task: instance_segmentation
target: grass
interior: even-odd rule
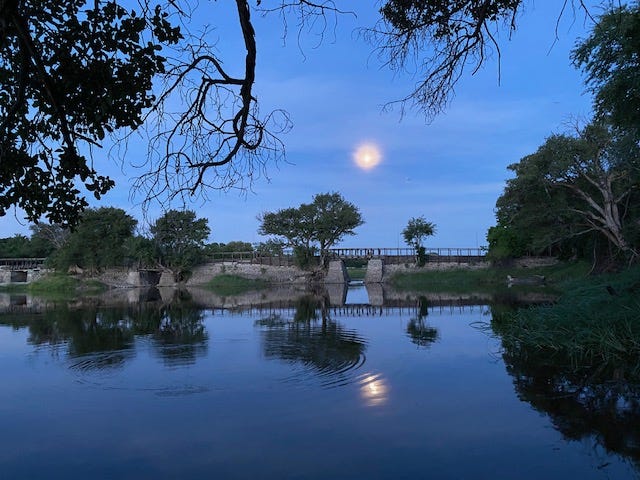
[[[105,285],[95,279],[81,280],[69,275],[57,273],[45,276],[40,279],[30,283],[11,284],[0,287],[0,291],[10,293],[16,293],[31,294],[46,298],[68,298],[76,296],[80,290],[86,294],[92,294],[99,293],[107,289]]]
[[[263,280],[249,279],[235,275],[223,274],[215,277],[206,284],[205,287],[217,294],[223,296],[237,295],[248,292],[266,288],[269,284]]]
[[[529,351],[531,355],[542,356],[563,362],[575,368],[592,367],[597,366],[598,374],[640,380],[640,266],[618,273],[566,280],[563,284],[563,294],[555,304],[526,308],[493,317],[492,328],[501,337],[504,348],[508,350]]]
[[[529,277],[535,275],[545,275],[547,285],[556,289],[564,289],[566,282],[571,279],[586,277],[589,270],[589,264],[578,262],[573,262],[548,267],[526,268],[516,268],[494,267],[474,270],[462,269],[456,269],[439,271],[427,270],[411,273],[396,274],[391,278],[390,283],[395,289],[404,291],[425,292],[478,293],[492,293],[497,290],[505,288],[507,275],[515,277]]]
[[[367,270],[366,266],[364,267],[347,267],[347,271],[350,279],[353,280],[364,280],[366,275],[366,270]]]

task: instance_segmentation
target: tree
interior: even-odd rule
[[[7,0],[0,3],[0,80],[2,87],[0,98],[0,216],[13,204],[23,208],[29,220],[37,220],[44,214],[50,221],[66,225],[76,223],[87,202],[76,186],[80,184],[98,199],[113,186],[113,181],[95,171],[85,152],[102,141],[107,133],[120,128],[135,128],[143,122],[143,114],[155,101],[151,91],[153,78],[164,71],[165,58],[159,55],[160,45],[175,43],[180,36],[178,28],[171,27],[160,7],[141,15],[128,10],[117,2],[76,0],[44,2],[32,0]]]
[[[609,10],[599,18],[589,37],[578,44],[572,55],[574,65],[583,70],[586,75],[586,84],[594,96],[594,105],[597,115],[618,128],[640,130],[640,63],[640,4],[633,5],[621,5]]]
[[[202,257],[206,241],[210,233],[207,219],[203,218],[197,219],[195,212],[188,210],[169,210],[152,225],[150,230],[162,263],[173,271],[176,281],[183,281],[189,269],[198,263]]]
[[[103,207],[96,209],[88,209],[83,212],[80,218],[80,222],[64,244],[53,256],[53,262],[57,269],[66,269],[70,266],[75,265],[93,271],[113,266],[123,265],[127,256],[125,245],[128,239],[132,238],[137,221],[121,209],[112,207]]]
[[[171,202],[174,198],[204,194],[211,188],[243,187],[270,162],[283,158],[284,150],[278,135],[292,127],[286,112],[276,110],[260,115],[255,89],[258,52],[251,12],[280,14],[286,26],[288,16],[295,16],[301,33],[320,25],[322,35],[329,17],[341,13],[335,1],[281,0],[265,7],[261,1],[236,0],[234,14],[245,51],[242,66],[237,72],[226,67],[211,40],[209,29],[197,34],[189,31],[190,19],[197,18],[199,6],[185,0],[171,0],[154,6],[149,0],[139,0],[136,12],[123,0],[50,0],[3,0],[0,7],[0,216],[13,206],[22,207],[31,221],[43,217],[63,225],[75,224],[87,203],[85,194],[100,198],[114,183],[93,167],[104,158],[93,158],[107,135],[127,136],[133,131],[148,134],[147,170],[134,184],[147,201]],[[465,68],[479,69],[492,48],[498,49],[495,31],[503,22],[511,33],[524,0],[442,0],[426,2],[415,0],[386,0],[381,9],[382,20],[370,32],[386,64],[401,71],[410,58],[417,58],[421,79],[416,89],[404,98],[431,116],[444,108]],[[564,0],[562,10],[569,3],[583,6],[582,0]],[[114,149],[109,155],[116,156],[125,149]]]
[[[561,253],[569,245],[575,254],[586,254],[575,246],[578,241],[584,246],[603,240],[605,245],[631,261],[638,257],[637,225],[640,219],[634,206],[640,199],[638,195],[640,156],[640,150],[635,136],[623,133],[601,124],[590,124],[573,135],[553,135],[533,154],[523,158],[519,163],[508,167],[516,173],[516,177],[508,182],[504,192],[497,202],[498,229],[505,229],[518,239],[516,243],[534,251],[554,246]],[[490,250],[501,244],[490,242]],[[491,231],[495,241],[496,231]]]
[[[50,245],[52,249],[56,250],[62,248],[68,239],[71,232],[68,228],[65,228],[59,224],[53,224],[39,223],[30,226],[32,240],[36,240],[44,243]]]
[[[429,222],[422,216],[415,218],[411,218],[402,233],[406,244],[413,247],[415,249],[417,265],[423,266],[427,259],[424,246],[421,244],[426,237],[434,235],[436,231],[436,227],[434,223]]]
[[[284,252],[285,243],[280,240],[274,239],[268,239],[267,241],[258,243],[255,248],[255,251],[261,255],[270,256],[283,256]]]
[[[402,233],[406,244],[418,250],[422,245],[423,241],[426,237],[433,236],[436,232],[436,226],[434,223],[426,221],[423,215],[416,218],[411,218]]]
[[[358,209],[355,205],[347,201],[339,193],[326,193],[324,194],[316,194],[311,204],[303,204],[296,208],[288,208],[273,212],[266,212],[258,219],[262,222],[258,232],[263,235],[274,235],[284,238],[289,246],[295,247],[301,255],[308,257],[316,246],[320,248],[321,263],[324,264],[327,250],[340,241],[347,235],[355,235],[354,229],[363,224],[364,222]]]
[[[430,120],[446,108],[454,93],[455,86],[468,68],[474,75],[494,52],[500,57],[500,45],[498,40],[501,30],[506,30],[508,38],[515,32],[520,14],[524,9],[525,0],[387,0],[380,9],[381,20],[367,35],[377,45],[380,58],[391,68],[399,72],[410,70],[416,71],[417,80],[415,89],[400,100],[403,109],[407,104],[418,109]],[[559,3],[559,17],[570,4],[574,9],[578,8],[590,15],[583,0],[565,0]]]

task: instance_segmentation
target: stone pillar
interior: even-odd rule
[[[325,280],[325,284],[343,284],[348,283],[349,277],[343,260],[333,260],[329,262],[328,271]]]
[[[136,286],[140,286],[140,275],[138,271],[129,271],[127,274],[127,278],[126,283],[130,285]]]
[[[382,259],[370,259],[368,262],[367,269],[365,277],[365,283],[382,283],[383,281],[384,268]]]
[[[176,284],[173,273],[168,271],[163,271],[160,276],[159,281],[157,285],[160,286],[175,286]]]
[[[8,270],[0,270],[0,284],[7,284],[11,282],[11,272]]]

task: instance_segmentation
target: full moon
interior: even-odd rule
[[[353,156],[355,162],[362,170],[370,170],[380,163],[382,155],[378,146],[371,143],[367,143],[359,146],[354,153]]]

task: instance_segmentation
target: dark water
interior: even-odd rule
[[[30,308],[17,298],[0,318],[0,479],[100,478],[341,479],[619,479],[638,478],[640,451],[640,410],[636,388],[622,383],[589,385],[562,371],[522,360],[522,352],[506,352],[487,329],[492,307],[468,302],[409,301],[386,308],[362,305],[367,295],[355,290],[348,297],[349,306],[331,307],[309,296],[288,305],[230,310],[199,306],[185,297],[170,303],[157,299],[116,307],[64,307],[49,309]]]

